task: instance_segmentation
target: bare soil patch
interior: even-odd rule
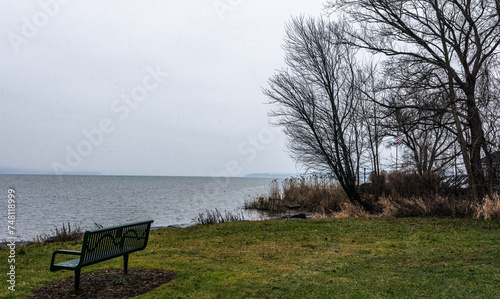
[[[88,273],[82,273],[80,280],[80,292],[74,292],[74,277],[69,278],[52,285],[45,286],[33,291],[29,298],[128,298],[137,296],[148,292],[176,278],[177,274],[171,271],[147,269],[129,269],[127,276],[123,276],[123,269],[110,269],[106,270],[100,270]]]

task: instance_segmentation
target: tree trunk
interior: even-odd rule
[[[483,169],[481,161],[481,150],[485,143],[485,139],[479,112],[475,103],[475,99],[473,91],[469,90],[467,97],[467,102],[468,122],[470,129],[471,138],[470,153],[470,159],[472,174],[475,184],[477,200],[481,200],[483,197],[487,188]]]

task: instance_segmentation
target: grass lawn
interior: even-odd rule
[[[129,260],[129,268],[163,269],[178,272],[177,279],[139,298],[371,298],[498,298],[500,291],[500,220],[489,220],[432,218],[345,218],[329,219],[246,222],[238,222],[190,227],[181,229],[164,229],[152,231],[149,244],[145,250],[132,254]],[[49,272],[51,253],[57,249],[80,250],[81,241],[63,243],[23,246],[16,249],[16,292],[7,290],[8,249],[0,250],[0,271],[3,275],[0,292],[0,297],[23,298],[33,289],[74,275],[71,271]],[[122,268],[122,257],[84,268],[81,273],[107,268]]]

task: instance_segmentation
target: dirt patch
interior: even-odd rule
[[[148,292],[176,278],[177,274],[173,272],[161,270],[143,269],[129,269],[128,274],[125,278],[122,269],[100,270],[88,273],[82,273],[80,280],[80,292],[74,292],[74,277],[69,278],[52,285],[45,286],[33,291],[29,298],[125,298],[134,297]]]

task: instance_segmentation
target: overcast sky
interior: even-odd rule
[[[136,1],[112,0],[106,1],[46,0],[26,1],[1,1],[0,6],[1,63],[0,74],[0,145],[0,168],[18,168],[52,173],[73,172],[99,172],[103,174],[204,176],[219,175],[239,176],[259,172],[297,172],[296,165],[287,154],[281,129],[270,127],[267,114],[271,108],[261,90],[276,70],[284,66],[282,44],[285,24],[291,17],[302,14],[320,16],[324,1],[284,0],[266,1],[262,0]]]

